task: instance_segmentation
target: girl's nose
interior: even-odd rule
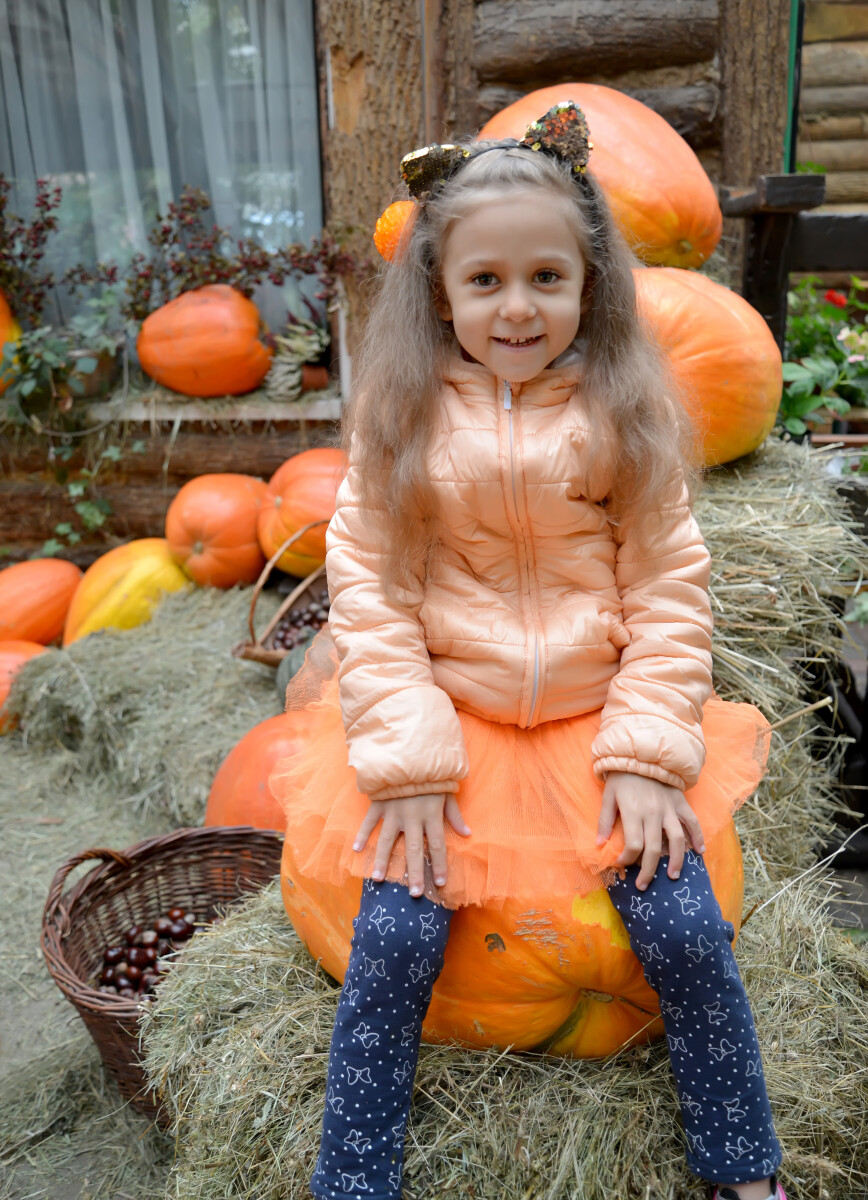
[[[515,286],[506,290],[502,295],[500,314],[501,318],[514,321],[526,319],[536,314],[536,307],[527,291],[521,286]]]

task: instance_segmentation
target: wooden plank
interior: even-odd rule
[[[341,413],[341,398],[333,388],[325,391],[305,394],[299,401],[284,403],[269,401],[263,393],[253,393],[246,397],[232,397],[224,400],[168,399],[165,391],[157,391],[130,399],[117,398],[92,404],[88,410],[88,418],[94,425],[110,419],[152,424],[163,422],[199,423],[212,425],[234,422],[270,422],[285,424],[339,420]]]
[[[843,202],[868,201],[868,171],[852,171],[839,173],[829,172],[825,173],[826,185],[826,198],[830,203]]]
[[[790,271],[808,272],[833,271],[862,272],[868,270],[868,215],[848,215],[817,213],[803,213],[796,216],[788,251],[788,265]]]
[[[806,7],[804,31],[804,43],[809,43],[868,38],[868,3],[850,3],[846,4],[809,2]]]
[[[843,42],[831,41],[804,45],[801,62],[801,82],[803,87],[824,86],[828,85],[837,86],[852,84],[868,84],[868,41]]]
[[[825,195],[825,176],[806,174],[778,174],[759,176],[753,189],[733,189],[721,186],[721,209],[727,217],[751,215],[766,212],[796,212],[816,207],[822,203]]]
[[[807,142],[813,140],[825,140],[854,139],[868,137],[868,112],[852,115],[824,117],[800,121],[799,137]]]
[[[851,171],[868,169],[868,137],[860,139],[848,139],[824,141],[802,140],[798,142],[797,156],[799,162],[812,162],[831,171]]]
[[[67,489],[59,484],[12,478],[0,480],[0,546],[8,546],[20,541],[31,543],[45,541],[55,536],[55,525],[66,521],[75,529],[81,529],[81,522],[67,493]],[[111,505],[113,510],[101,530],[107,539],[123,540],[137,537],[163,536],[166,512],[172,499],[179,489],[178,485],[169,484],[164,487],[153,483],[128,483],[111,484],[99,487],[99,495]]]
[[[582,74],[623,72],[631,69],[692,63],[712,59],[717,48],[718,0],[526,0],[522,3],[504,3],[500,0],[481,0],[476,9],[473,59],[480,82],[532,82],[558,73],[567,78],[581,78]]]
[[[800,107],[803,115],[807,115],[823,113],[828,114],[862,112],[868,110],[868,86],[861,85],[843,86],[803,87],[800,93]]]

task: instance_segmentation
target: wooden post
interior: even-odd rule
[[[724,111],[722,141],[722,183],[731,188],[749,187],[759,175],[780,173],[784,168],[784,144],[788,118],[787,88],[791,0],[721,0],[719,54],[722,75],[721,84]],[[743,223],[736,220],[725,220],[723,248],[731,265],[740,273],[743,251]]]

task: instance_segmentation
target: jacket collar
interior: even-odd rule
[[[513,385],[513,395],[520,398],[522,404],[549,406],[565,403],[576,390],[581,376],[581,355],[571,347],[550,366],[533,379],[520,385]],[[452,386],[464,399],[491,402],[499,399],[503,389],[503,380],[480,363],[464,361],[456,350],[448,359],[444,375],[444,382]]]

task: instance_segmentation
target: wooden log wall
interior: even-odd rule
[[[868,3],[824,3],[807,4],[802,65],[802,79],[797,159],[800,164],[813,164],[824,171],[826,178],[826,208],[833,211],[860,212],[868,209]]]

